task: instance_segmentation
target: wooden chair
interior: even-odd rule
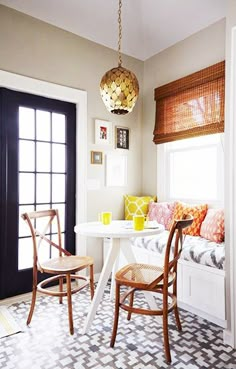
[[[36,299],[37,291],[51,296],[55,296],[59,297],[59,303],[62,303],[63,297],[67,296],[69,323],[70,334],[74,334],[72,307],[72,299],[71,295],[79,291],[90,283],[91,300],[93,298],[94,292],[93,258],[88,256],[73,256],[66,250],[62,248],[62,237],[58,210],[44,210],[21,214],[22,218],[26,221],[30,229],[33,243],[33,285],[31,305],[27,321],[27,325],[29,325],[33,315]],[[52,274],[53,276],[49,277],[38,283],[38,272]],[[48,289],[48,284],[59,280],[59,290]],[[90,270],[89,277],[78,275],[74,273],[87,268]],[[78,280],[86,281],[81,286],[76,284],[73,289],[71,285],[71,280]],[[62,284],[66,280],[66,289]],[[44,261],[40,261],[42,257],[42,252]]]
[[[174,310],[175,317],[178,330],[182,330],[177,305],[177,264],[182,248],[183,241],[182,232],[183,228],[190,226],[193,222],[193,218],[186,215],[184,220],[174,220],[173,224],[170,231],[166,247],[164,263],[164,267],[160,267],[153,265],[140,264],[136,263],[125,266],[115,274],[116,288],[116,292],[115,309],[113,329],[110,346],[114,347],[117,331],[119,315],[119,308],[120,308],[128,312],[127,320],[130,320],[132,312],[133,313],[148,315],[159,315],[163,316],[163,324],[164,346],[166,360],[169,364],[171,360],[168,330],[168,314]],[[135,291],[147,291],[154,292],[161,295],[161,306],[157,311],[139,307],[134,307],[134,297]],[[129,288],[122,295],[120,292],[121,286],[125,286]],[[171,254],[171,247],[174,234],[175,236],[173,252]],[[172,292],[168,289],[172,285]]]

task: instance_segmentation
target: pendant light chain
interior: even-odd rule
[[[121,44],[122,36],[122,25],[121,18],[122,0],[118,0],[118,42],[118,66],[107,71],[103,76],[100,83],[100,91],[102,99],[108,111],[114,114],[123,115],[131,112],[133,109],[138,98],[139,92],[139,84],[137,79],[134,73],[127,69],[122,66]]]
[[[122,0],[119,0],[119,4],[118,17],[119,31],[118,48],[118,66],[121,67],[122,65],[121,48],[122,31],[121,16],[121,10],[122,4]]]

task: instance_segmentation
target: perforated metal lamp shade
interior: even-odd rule
[[[100,85],[100,91],[102,99],[108,111],[115,114],[122,115],[126,114],[132,111],[134,107],[138,97],[139,91],[139,86],[138,81],[134,73],[120,66],[117,67],[112,69],[105,73],[105,74],[102,78]]]

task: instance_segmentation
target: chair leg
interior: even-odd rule
[[[168,298],[167,291],[163,291],[163,327],[164,345],[165,355],[167,363],[171,363],[171,359],[169,342],[168,323]]]
[[[59,292],[62,292],[63,290],[63,277],[60,277],[59,280]],[[59,303],[62,304],[63,300],[63,296],[59,296]]]
[[[176,278],[174,283],[173,286],[173,294],[176,298],[176,306],[174,307],[174,311],[175,317],[177,328],[180,331],[182,331],[182,327],[181,324],[179,314],[177,303],[177,278]]]
[[[74,334],[73,319],[72,306],[71,289],[71,278],[70,274],[67,274],[66,276],[67,288],[67,292],[68,308],[68,312],[69,324],[70,334],[72,335]]]
[[[132,307],[133,307],[134,295],[134,290],[133,290],[130,295],[130,301],[129,306]],[[129,312],[128,311],[127,320],[129,321],[131,318],[131,314],[133,313]]]
[[[120,286],[117,282],[116,285],[116,291],[115,306],[115,310],[114,319],[112,335],[110,343],[110,347],[114,347],[115,342],[117,333],[118,323],[119,317],[119,313],[120,295]]]
[[[179,315],[178,306],[176,305],[174,309],[175,318],[176,322],[177,328],[179,331],[182,331],[182,328]]]
[[[90,268],[90,288],[91,300],[93,299],[94,293],[94,274],[93,265],[91,265]]]
[[[31,321],[33,314],[35,306],[36,298],[37,290],[37,286],[35,285],[34,284],[32,292],[32,296],[30,310],[28,315],[27,322],[26,324],[29,325]]]

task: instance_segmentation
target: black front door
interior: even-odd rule
[[[23,212],[53,208],[59,209],[64,239],[64,247],[74,254],[75,240],[73,228],[75,223],[75,188],[76,152],[75,148],[76,126],[76,109],[74,104],[23,93],[16,92],[3,88],[0,91],[0,137],[1,151],[0,166],[1,180],[0,198],[1,202],[0,215],[1,219],[0,226],[0,298],[7,297],[31,291],[32,285],[32,270],[33,250],[29,231],[20,216]]]

